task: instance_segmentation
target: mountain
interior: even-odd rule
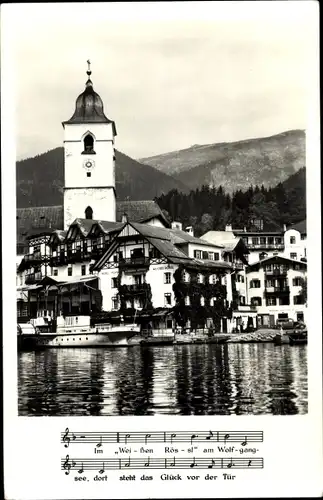
[[[64,148],[59,147],[37,156],[16,162],[17,196],[17,207],[63,205],[64,164]],[[148,165],[143,164],[116,150],[116,188],[118,200],[125,200],[128,196],[131,200],[152,199],[175,188],[183,192],[189,192],[184,183]]]
[[[239,189],[244,191],[251,185],[263,185],[267,187],[272,187],[285,180],[305,165],[305,130],[292,130],[268,137],[251,139],[228,143],[219,143],[203,145],[195,145],[187,149],[167,153],[147,158],[140,159],[141,163],[148,164],[163,172],[168,174],[183,182],[191,189],[195,189],[203,185],[216,186],[222,185],[227,194]]]

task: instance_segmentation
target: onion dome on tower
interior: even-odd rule
[[[85,85],[85,90],[80,94],[76,100],[74,115],[67,121],[63,122],[63,126],[66,124],[99,123],[112,123],[114,135],[117,135],[114,121],[107,118],[104,113],[103,101],[99,95],[94,91],[92,82],[90,78],[92,72],[90,69],[90,61],[87,61],[88,65],[87,76],[88,74],[88,79]]]

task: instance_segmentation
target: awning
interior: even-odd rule
[[[29,291],[37,289],[42,288],[42,285],[38,285],[34,284],[32,285],[26,285],[18,287],[15,289],[19,292],[20,291]]]
[[[59,283],[59,285],[65,286],[71,284],[85,283],[99,279],[98,278],[98,276],[94,275],[89,275],[85,276],[82,276],[68,277]]]

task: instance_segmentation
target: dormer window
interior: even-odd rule
[[[92,135],[91,134],[87,134],[84,139],[83,141],[84,145],[84,149],[82,153],[83,154],[96,154],[94,150],[94,139]]]

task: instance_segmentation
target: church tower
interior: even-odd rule
[[[94,91],[91,79],[90,61],[88,61],[87,79],[84,92],[77,97],[74,114],[69,120],[62,123],[64,131],[64,230],[77,218],[82,218],[111,221],[116,221],[115,170],[115,158],[114,141],[116,134],[115,123],[105,116],[101,97]]]

